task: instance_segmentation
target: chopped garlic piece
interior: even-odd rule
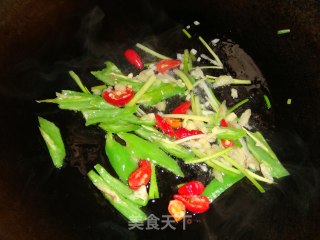
[[[251,109],[248,109],[244,112],[243,112],[239,119],[238,124],[243,127],[248,125],[249,120],[251,115]]]
[[[214,88],[221,87],[221,86],[230,85],[233,81],[234,79],[230,76],[226,75],[222,75],[218,77],[215,80],[214,85],[213,83]]]
[[[237,89],[233,88],[231,88],[231,97],[234,99],[238,98],[238,93]]]

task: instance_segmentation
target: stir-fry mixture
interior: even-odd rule
[[[276,179],[289,175],[261,133],[253,130],[249,123],[252,110],[243,108],[248,99],[239,100],[235,105],[227,107],[226,101],[217,98],[215,92],[219,87],[229,88],[232,96],[237,97],[237,91],[231,85],[251,84],[251,80],[240,80],[227,75],[208,75],[213,68],[217,72],[225,66],[205,40],[199,36],[199,41],[207,51],[205,55],[210,65],[205,66],[197,61],[199,55],[195,49],[187,49],[172,58],[163,55],[137,42],[136,47],[124,51],[124,58],[140,71],[137,75],[125,74],[112,62],[106,60],[104,69],[90,73],[103,83],[89,89],[84,86],[75,72],[69,71],[70,75],[78,85],[81,91],[65,90],[56,94],[56,98],[37,101],[58,104],[60,109],[82,112],[86,126],[96,125],[106,132],[105,152],[116,175],[111,175],[103,165],[97,164],[86,175],[107,200],[125,217],[133,223],[147,220],[147,214],[140,208],[147,205],[149,200],[159,198],[162,189],[158,187],[158,182],[163,180],[156,175],[156,168],[161,168],[183,180],[184,174],[181,165],[201,165],[203,170],[211,172],[212,179],[206,186],[197,178],[179,185],[168,205],[168,210],[177,223],[182,220],[187,212],[200,214],[208,210],[212,201],[234,184],[244,178],[249,179],[259,192],[264,192],[263,184],[272,184]],[[40,130],[46,143],[55,166],[61,169],[66,154],[59,128],[53,123],[39,116]],[[155,61],[145,63],[141,56],[142,51]],[[241,109],[242,115],[234,112]],[[171,100],[171,108],[167,103]],[[174,101],[172,108],[172,97]]]

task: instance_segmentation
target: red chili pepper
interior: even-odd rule
[[[203,184],[199,181],[193,180],[195,181],[191,181],[185,184],[178,189],[178,193],[181,195],[201,195],[205,188]]]
[[[234,141],[232,140],[222,139],[221,142],[222,145],[226,148],[234,146]],[[228,125],[226,121],[224,120],[226,119],[222,119],[220,122],[220,126],[224,127],[228,127]]]
[[[124,91],[117,90],[109,91],[104,91],[103,94],[103,98],[109,103],[113,105],[119,106],[123,106],[129,102],[134,96],[134,92],[131,88],[127,87]]]
[[[124,55],[129,62],[138,68],[141,69],[143,68],[143,64],[141,59],[137,52],[135,50],[131,49],[127,49],[124,53]]]
[[[175,135],[177,139],[181,139],[186,137],[196,135],[203,134],[203,132],[198,130],[188,130],[182,127],[176,130]]]
[[[166,120],[159,115],[157,114],[155,114],[156,122],[156,127],[158,128],[163,132],[171,136],[174,136],[175,134],[174,130],[173,129],[166,121]]]
[[[187,101],[180,104],[180,105],[175,108],[172,112],[172,114],[185,114],[189,108],[191,104],[191,102],[189,101]]]
[[[149,181],[151,176],[151,166],[148,160],[140,160],[139,163],[139,168],[132,172],[129,177],[128,180],[129,187],[134,190],[136,190],[142,186],[142,185],[146,185]]]
[[[226,148],[234,146],[234,141],[232,140],[222,139],[221,142],[222,145]]]
[[[185,206],[187,210],[193,213],[202,213],[208,210],[209,209],[210,201],[206,196],[196,195],[183,195],[175,194],[174,197],[175,200],[178,200],[182,202]]]
[[[163,73],[170,69],[178,67],[181,63],[179,60],[163,59],[165,60],[159,60],[161,61],[157,62],[156,67],[158,72]]]
[[[224,127],[228,127],[228,125],[225,119],[222,119],[220,122],[220,126]]]
[[[169,212],[176,222],[177,222],[181,221],[184,217],[186,213],[186,209],[184,204],[181,201],[177,200],[172,200],[169,202],[168,209]]]

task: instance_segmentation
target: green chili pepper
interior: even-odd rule
[[[113,118],[124,119],[128,116],[133,114],[138,108],[138,106],[132,106],[134,107],[118,108],[113,109],[97,110],[83,110],[82,113],[84,117],[86,120],[86,126],[94,124],[101,122],[108,121],[108,119]]]
[[[115,123],[106,123],[104,122],[99,124],[99,128],[100,127],[106,131],[109,132],[116,133],[127,132],[131,132],[136,130],[140,128],[140,126],[139,125],[131,124],[125,121],[119,120]]]
[[[63,166],[63,162],[66,155],[65,148],[61,135],[59,128],[53,123],[41,117],[38,117],[38,119],[40,127],[39,127],[41,134],[45,141],[51,157],[54,165],[56,168],[60,168]]]
[[[218,197],[225,191],[234,184],[242,179],[245,176],[242,174],[237,174],[239,175],[231,176],[225,175],[223,178],[223,182],[219,182],[217,179],[213,179],[206,187],[202,195],[206,196],[211,200],[209,201],[213,201]]]
[[[109,185],[114,187],[116,192],[117,192],[134,203],[141,206],[146,206],[148,201],[148,197],[147,192],[145,195],[141,195],[138,191],[134,191],[131,189],[125,184],[116,178],[115,178],[108,173],[108,171],[99,164],[96,164],[94,167],[104,181]]]
[[[123,182],[127,182],[128,178],[133,171],[138,168],[138,166],[137,162],[132,159],[129,152],[127,148],[119,143],[115,140],[114,139],[111,132],[108,132],[106,140],[105,151],[108,157],[110,163],[119,177]]]
[[[149,198],[151,199],[155,199],[159,198],[159,193],[157,180],[156,173],[155,165],[151,162],[150,161],[151,169],[151,176],[149,190]]]
[[[143,139],[135,135],[127,133],[120,133],[119,136],[121,138],[126,142],[128,148],[133,156],[139,159],[148,159],[152,161],[162,167],[174,173],[175,175],[183,177],[184,175],[179,166],[175,160],[164,153],[158,146]]]
[[[83,93],[76,92],[74,91],[68,91],[64,90],[61,94],[57,92],[57,98],[53,99],[47,99],[38,101],[38,102],[42,102],[59,104],[59,108],[67,110],[72,110],[77,111],[95,109],[115,109],[116,107],[106,102],[101,96]]]
[[[138,102],[140,104],[148,105],[148,106],[156,104],[164,100],[176,95],[180,95],[184,94],[186,90],[185,87],[181,87],[175,84],[167,83],[165,84],[160,84],[160,86],[159,87],[154,89],[147,92],[142,96],[141,97]]]
[[[109,85],[113,86],[118,83],[120,83],[124,85],[130,85],[135,92],[139,90],[143,85],[143,83],[135,80],[124,75],[121,72],[117,67],[116,65],[109,61],[105,61],[106,66],[105,68],[99,71],[92,71],[91,74],[101,81]]]
[[[173,142],[167,139],[166,138],[163,134],[152,128],[140,128],[134,132],[136,133],[136,134],[149,141],[155,144],[162,149],[171,155],[185,160],[187,159],[194,158],[194,154],[189,150],[180,145]]]
[[[271,168],[270,173],[272,177],[279,178],[289,175],[288,171],[285,169],[278,159],[279,158],[273,157],[276,155],[272,152],[273,154],[268,153],[268,152],[259,146],[257,146],[255,141],[250,137],[246,137],[247,145],[249,150],[258,161],[262,163],[265,163]]]
[[[115,189],[118,187],[107,184],[95,171],[91,170],[88,174],[89,179],[90,179],[95,186],[99,189],[107,200],[124,216],[131,222],[142,222],[146,220],[147,218],[146,214],[135,204],[130,201],[125,199],[122,195],[118,194]]]
[[[232,128],[228,127],[216,127],[219,131],[219,133],[217,133],[217,138],[220,139],[235,140],[240,138],[246,135],[246,131],[245,131],[241,129]],[[221,133],[220,131],[221,129]]]

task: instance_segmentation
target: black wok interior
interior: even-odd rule
[[[5,0],[0,3],[0,96],[2,109],[0,119],[1,123],[0,178],[0,239],[10,240],[25,239],[176,239],[317,239],[320,232],[319,175],[320,149],[318,140],[320,124],[320,2],[311,0],[255,1],[244,0],[162,1],[113,1],[65,0],[59,1]],[[64,168],[59,171],[53,168],[38,129],[36,117],[40,114],[65,123],[60,129],[70,141],[67,132],[75,132],[81,136],[83,122],[73,123],[77,116],[60,111],[56,106],[37,104],[35,100],[54,96],[54,92],[64,89],[76,89],[75,85],[67,76],[67,70],[74,69],[85,77],[94,68],[101,66],[107,57],[116,60],[122,50],[133,46],[137,40],[144,40],[162,34],[173,27],[191,25],[195,20],[199,20],[204,37],[225,36],[235,41],[252,57],[268,83],[274,116],[270,132],[272,146],[291,174],[288,178],[282,179],[264,194],[258,192],[245,181],[235,186],[215,202],[207,213],[192,218],[184,231],[181,224],[176,225],[177,230],[129,230],[127,222],[115,212],[110,205],[97,199],[88,181],[77,168]],[[103,137],[94,131],[86,134],[86,141],[78,138],[78,144],[89,144],[83,161],[90,161],[90,146],[97,146]],[[277,35],[277,29],[291,29],[289,34]],[[160,212],[166,208],[151,204],[150,209]],[[165,47],[179,46],[178,42],[167,42]],[[90,84],[89,76],[84,82]],[[286,104],[290,97],[292,105]],[[73,128],[63,127],[72,124]]]

